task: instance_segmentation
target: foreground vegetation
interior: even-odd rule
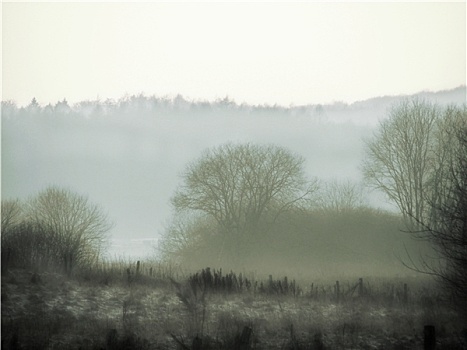
[[[421,278],[368,278],[338,281],[319,279],[306,281],[276,276],[259,276],[252,273],[238,274],[206,269],[194,274],[184,274],[181,270],[153,264],[129,264],[121,262],[104,264],[92,269],[83,270],[71,276],[56,272],[13,269],[2,274],[2,349],[256,349],[422,349],[424,341],[424,325],[434,325],[437,332],[437,349],[464,349],[467,345],[466,331],[456,312],[430,280]]]

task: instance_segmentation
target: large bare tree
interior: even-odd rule
[[[446,110],[442,123],[442,127],[439,131],[440,135],[438,156],[439,160],[433,178],[432,185],[435,191],[427,200],[431,209],[428,217],[419,223],[421,228],[417,235],[433,243],[440,259],[438,263],[434,264],[429,261],[424,261],[421,271],[427,272],[439,277],[444,284],[452,294],[457,302],[461,302],[466,318],[467,296],[467,232],[467,105],[462,108],[451,107]]]
[[[458,301],[467,306],[467,286],[465,278],[467,271],[467,106],[452,106],[442,109],[428,103],[415,100],[404,102],[392,110],[390,118],[382,122],[373,139],[367,142],[367,156],[364,163],[364,173],[367,180],[375,187],[383,190],[399,207],[403,215],[408,219],[409,231],[417,236],[430,242],[437,254],[432,257],[422,257],[422,266],[417,266],[412,262],[407,265],[415,270],[433,275],[439,278]]]
[[[440,112],[438,106],[419,100],[405,100],[391,109],[388,117],[381,122],[377,131],[372,138],[366,141],[366,152],[363,164],[363,173],[366,180],[372,187],[382,190],[398,207],[411,226],[424,219],[426,212],[426,192],[429,188],[436,157],[433,141],[433,137],[436,126],[436,122]]]
[[[183,175],[183,183],[172,199],[173,206],[178,210],[188,210],[207,214],[217,222],[222,231],[227,234],[233,234],[254,233],[261,219],[267,216],[273,221],[280,213],[294,205],[310,199],[310,195],[317,189],[317,181],[307,181],[303,171],[304,159],[279,146],[262,146],[250,144],[228,144],[206,151],[197,161],[189,165]]]

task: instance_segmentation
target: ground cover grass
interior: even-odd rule
[[[423,349],[424,336],[423,327],[428,324],[434,325],[437,332],[437,349],[466,349],[465,326],[458,317],[455,309],[442,300],[442,296],[430,280],[421,278],[409,280],[366,278],[361,282],[357,280],[340,281],[338,298],[335,281],[296,281],[277,276],[263,278],[243,277],[240,289],[240,275],[210,270],[211,281],[206,274],[207,269],[194,274],[180,274],[170,269],[155,268],[143,270],[142,264],[102,269],[69,276],[56,272],[36,272],[23,269],[13,269],[2,273],[2,349]],[[404,284],[408,285],[406,295],[404,295]]]

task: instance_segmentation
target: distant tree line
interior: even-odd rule
[[[275,114],[297,116],[315,116],[319,117],[326,111],[338,111],[358,109],[362,107],[373,108],[377,106],[389,106],[401,97],[379,97],[367,101],[359,102],[350,105],[342,102],[324,105],[318,104],[312,104],[296,106],[267,105],[253,105],[237,102],[227,96],[212,101],[202,100],[191,100],[181,95],[171,96],[149,96],[142,94],[126,95],[118,99],[106,99],[86,100],[71,104],[65,99],[52,103],[42,105],[34,97],[27,106],[19,106],[12,100],[2,101],[2,116],[28,115],[33,116],[57,116],[74,116],[78,115],[86,117],[90,116],[145,115],[151,115],[161,112],[168,114],[184,112],[189,112],[193,115],[200,114],[214,114],[225,113],[234,115],[239,113],[253,113],[257,115],[271,116]],[[465,87],[460,87],[449,92],[465,91]],[[424,93],[428,98],[436,93]],[[440,96],[445,92],[439,92]]]
[[[180,95],[173,97],[167,97],[148,96],[140,94],[138,95],[125,96],[119,99],[93,100],[87,100],[79,102],[75,104],[71,104],[65,99],[54,104],[50,103],[44,106],[40,105],[37,99],[33,98],[29,104],[25,106],[19,106],[13,101],[2,101],[2,108],[3,114],[7,116],[24,115],[35,115],[50,116],[54,115],[69,116],[78,115],[86,117],[91,116],[102,116],[135,115],[139,116],[156,114],[162,112],[169,114],[183,112],[189,112],[194,115],[199,114],[214,114],[235,112],[248,113],[270,116],[276,113],[282,114],[318,115],[322,113],[323,105],[308,105],[295,107],[275,105],[250,105],[245,103],[239,104],[227,96],[213,101],[197,100],[189,100]]]
[[[1,243],[2,271],[11,267],[22,267],[38,269],[56,269],[69,273],[76,269],[93,266],[100,258],[107,242],[107,233],[112,226],[107,216],[99,206],[90,202],[87,197],[75,193],[69,190],[56,187],[49,187],[24,203],[18,200],[2,200],[1,207]]]

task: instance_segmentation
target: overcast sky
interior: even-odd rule
[[[54,103],[65,98],[72,103],[87,99],[119,98],[126,94],[144,93],[148,95],[171,96],[179,93],[188,98],[213,100],[227,95],[239,103],[295,105],[338,101],[351,102],[381,95],[409,94],[423,90],[440,90],[466,84],[466,2],[448,3],[214,3],[13,3],[3,2],[2,17],[3,100],[14,100],[21,105],[28,104],[34,96],[41,104]]]

